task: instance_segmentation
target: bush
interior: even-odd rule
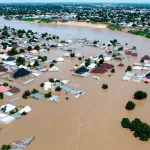
[[[33,91],[32,89],[31,94],[34,94],[39,92],[37,89],[33,88]]]
[[[67,98],[66,96],[66,100],[69,100],[68,96]]]
[[[79,56],[78,60],[82,60],[81,56],[80,58]]]
[[[127,101],[129,102],[127,103],[125,108],[128,110],[133,110],[135,107],[135,103],[131,101]]]
[[[2,92],[0,92],[0,99],[4,99],[2,98],[4,97]]]
[[[123,118],[121,124],[123,128],[128,128],[131,130],[129,131],[134,131],[134,135],[135,137],[139,137],[140,139],[140,140],[144,141],[148,141],[148,140],[150,137],[150,127],[147,123],[143,123],[140,119],[136,118],[131,122],[130,122],[128,118]]]
[[[132,71],[132,67],[130,66],[128,66],[126,70],[127,71]]]
[[[128,118],[127,118],[123,118],[121,124],[123,128],[130,128],[130,124],[131,126],[130,121]]]
[[[113,67],[111,70],[111,73],[115,73],[115,69]]]
[[[56,91],[61,91],[61,87],[59,86],[57,86],[55,90]]]
[[[137,91],[136,93],[135,91],[134,97],[135,99],[140,100],[147,98],[147,93],[142,91]]]
[[[29,95],[30,97],[30,93],[31,94],[29,90],[27,90],[23,93],[22,98],[26,98],[24,99],[28,98]]]
[[[54,83],[54,79],[53,78],[49,78],[49,82]]]
[[[57,61],[55,60],[51,61],[54,63],[57,63]]]
[[[7,87],[9,84],[7,83],[3,83],[3,86]]]
[[[52,96],[51,93],[52,92],[49,92],[44,95],[45,97],[46,98],[50,98]]]
[[[41,82],[40,87],[44,87],[44,83],[42,83]]]
[[[30,47],[29,45],[27,48],[27,51],[31,51],[32,49],[31,45]]]
[[[35,67],[40,65],[39,64],[37,60],[36,59],[33,66]]]
[[[15,110],[11,110],[10,113],[11,114],[15,114],[16,113]]]
[[[71,53],[70,56],[71,57],[75,57],[75,53]]]
[[[10,145],[2,145],[1,150],[8,150],[12,147]]]
[[[53,64],[54,63],[50,64],[50,68],[51,68],[55,65]]]
[[[102,87],[104,89],[108,89],[108,85],[107,84],[103,84]]]

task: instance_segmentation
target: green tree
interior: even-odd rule
[[[32,49],[31,45],[30,47],[29,45],[27,48],[27,51],[31,51]]]
[[[107,84],[103,84],[102,87],[104,89],[108,89],[108,85]]]
[[[40,65],[39,64],[37,60],[36,59],[33,66],[35,67]]]
[[[70,56],[71,57],[75,57],[75,53],[71,53]]]
[[[40,50],[40,46],[38,45],[37,44],[34,48],[34,49],[39,51]]]
[[[2,92],[0,92],[0,99],[4,99],[2,98],[4,97]]]
[[[33,91],[32,89],[31,94],[34,94],[39,92],[37,89],[33,88]]]
[[[131,101],[127,101],[129,102],[127,103],[125,108],[128,110],[133,110],[135,107],[135,103]]]
[[[1,150],[8,150],[12,147],[10,145],[2,145]]]
[[[44,87],[44,83],[42,83],[41,82],[40,87]]]
[[[5,82],[4,84],[3,82],[3,86],[7,87],[9,84]]]
[[[111,70],[111,73],[115,73],[115,69],[113,67]]]
[[[52,92],[49,92],[44,95],[45,97],[46,98],[50,98],[52,96],[51,93]]]
[[[132,67],[130,66],[128,66],[126,70],[127,71],[132,71]]]
[[[16,63],[19,67],[21,65],[25,65],[25,58],[21,57],[18,57],[16,61]]]
[[[138,100],[141,100],[147,98],[147,93],[142,91],[136,91],[134,94],[134,98]]]
[[[56,91],[61,91],[61,87],[59,86],[57,86],[55,90]]]
[[[49,78],[49,82],[54,83],[54,79],[53,78]]]
[[[125,128],[130,128],[131,124],[129,119],[127,118],[123,118],[121,122],[122,127]]]
[[[51,69],[54,65],[52,62],[50,65],[50,67]]]
[[[18,53],[18,51],[14,48],[11,49],[11,50],[6,53],[10,56],[17,55]]]

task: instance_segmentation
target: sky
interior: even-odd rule
[[[150,0],[0,0],[0,3],[7,3],[5,2],[9,3],[20,2],[18,3],[25,2],[113,2],[116,3],[114,2],[118,3],[117,2],[121,3],[119,2],[124,3],[124,2],[129,3],[133,3],[131,2],[136,3],[150,3]]]

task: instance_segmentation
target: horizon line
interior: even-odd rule
[[[82,4],[91,3],[106,4],[150,4],[150,2],[137,2],[139,3],[135,2],[95,2],[97,1],[93,2],[67,2],[69,1],[59,2],[60,1],[56,2],[33,2],[29,1],[31,2],[0,2],[0,4],[9,4],[7,3],[12,4],[21,4],[19,3],[24,4],[31,3],[29,4],[42,3],[40,4],[47,3],[54,3],[52,4],[61,3],[81,3]]]

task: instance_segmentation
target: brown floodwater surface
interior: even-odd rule
[[[150,46],[150,40],[145,38],[125,33],[112,31],[105,29],[98,29],[82,27],[55,25],[43,25],[24,22],[12,21],[7,21],[0,18],[0,25],[8,25],[15,28],[30,29],[39,32],[46,32],[58,35],[63,39],[78,38],[86,38],[90,40],[99,40],[102,42],[106,42],[113,39],[118,39],[119,42],[123,43],[129,43],[130,46],[136,46],[139,54],[138,58],[130,58],[123,60],[125,67],[115,67],[116,73],[110,76],[110,71],[103,75],[99,75],[101,79],[97,80],[93,79],[93,75],[91,74],[85,78],[72,76],[70,71],[74,65],[80,63],[78,59],[65,58],[64,62],[55,64],[60,68],[60,72],[45,72],[30,84],[26,85],[20,84],[22,83],[9,82],[10,85],[16,86],[21,89],[21,93],[17,94],[10,98],[6,97],[4,100],[0,100],[0,104],[6,104],[8,100],[14,97],[18,97],[21,99],[12,103],[17,106],[20,105],[24,106],[29,105],[33,110],[26,116],[14,121],[7,125],[0,124],[3,128],[0,132],[0,145],[10,143],[16,139],[22,139],[31,136],[35,136],[35,139],[25,150],[45,150],[43,149],[51,150],[106,150],[149,150],[150,146],[150,141],[146,142],[143,142],[133,136],[133,132],[131,132],[127,129],[122,128],[120,123],[122,118],[126,117],[130,119],[139,118],[150,125],[150,108],[149,110],[150,103],[149,94],[150,96],[149,84],[132,82],[123,82],[122,77],[124,76],[126,67],[134,62],[140,61],[140,57],[146,54],[150,54],[149,48]],[[67,94],[63,91],[59,92],[51,92],[60,97],[60,103],[55,103],[51,102],[45,103],[45,99],[38,101],[39,100],[29,99],[25,100],[21,98],[23,92],[27,89],[31,90],[36,87],[39,91],[44,93],[44,90],[38,86],[49,78],[53,78],[55,77],[70,80],[69,85],[79,90],[86,92],[83,96],[77,98],[72,94]],[[138,90],[142,90],[148,92],[148,98],[143,101],[135,101],[137,107],[132,111],[128,111],[124,108],[127,102],[132,99],[134,92]],[[99,54],[102,51],[98,48],[86,47],[77,46],[77,52],[79,52],[86,57]],[[48,52],[41,53],[41,55],[45,55],[52,59],[56,59],[65,53],[58,49],[53,49]],[[107,83],[109,87],[106,91],[101,88],[103,83]],[[121,62],[112,60],[111,63],[116,66]],[[65,99],[69,96],[69,100]],[[5,81],[2,78],[1,81]]]

